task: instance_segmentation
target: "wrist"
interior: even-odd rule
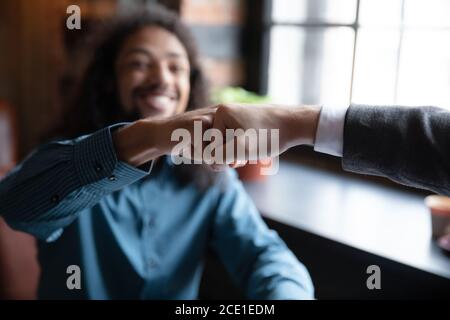
[[[148,120],[140,120],[120,129],[113,134],[113,139],[118,159],[129,164],[137,167],[145,163],[165,154],[163,148],[160,144],[160,141],[157,136],[158,131],[158,124]]]
[[[321,107],[316,105],[306,105],[301,107],[291,108],[291,115],[288,121],[289,143],[288,141],[290,147],[297,145],[314,145],[315,139],[318,123],[320,116]]]

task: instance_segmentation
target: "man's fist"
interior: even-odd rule
[[[220,153],[225,155],[223,164],[231,165],[233,167],[244,165],[246,161],[261,159],[260,148],[265,146],[267,152],[266,156],[270,157],[277,156],[292,146],[306,144],[313,145],[318,121],[320,113],[320,107],[316,106],[288,107],[269,105],[226,104],[217,106],[215,114],[212,128],[218,130],[222,133],[224,144]],[[249,135],[242,134],[242,132],[249,132],[250,129],[256,132],[257,140],[251,145],[248,140]],[[277,132],[278,141],[275,146],[272,133]],[[235,135],[227,135],[226,130],[234,130]],[[226,152],[228,146],[234,149],[234,153]],[[235,152],[241,147],[245,152]],[[235,130],[242,130],[240,135]],[[221,167],[215,166],[216,169]]]

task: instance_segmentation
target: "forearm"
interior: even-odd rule
[[[328,106],[323,107],[318,118],[303,116],[303,121],[316,123],[314,150],[341,157],[344,170],[365,174],[383,176],[401,184],[429,190],[442,194],[450,195],[450,141],[448,134],[450,130],[450,111],[433,107],[415,107],[352,105],[353,106],[332,108]],[[311,135],[314,130],[304,133],[297,129],[299,136],[311,139]],[[302,121],[298,118],[296,126],[302,126]],[[301,144],[302,140],[297,140],[297,144]],[[303,113],[299,110],[300,118]]]
[[[450,195],[450,139],[448,134],[450,130],[450,112],[443,109],[429,107],[415,108],[400,107],[362,106],[353,105],[349,110],[346,119],[344,135],[343,166],[345,170],[359,173],[383,176],[387,177],[399,183],[415,187],[431,190],[438,193]]]
[[[276,237],[271,240],[261,253],[259,253],[253,263],[253,269],[248,279],[247,294],[250,299],[288,300],[306,300],[314,298],[314,287],[310,275],[305,267],[286,246],[280,238]]]
[[[252,202],[240,183],[230,181],[229,188],[221,197],[215,218],[211,242],[212,248],[216,251],[232,277],[242,288],[249,299],[313,299],[314,291],[312,282],[308,272],[304,265],[296,258],[276,232],[269,230]]]
[[[282,137],[282,139],[286,139],[288,148],[299,145],[314,145],[317,128],[319,122],[321,107],[316,105],[307,105],[303,106],[287,108],[287,112],[281,119],[280,124],[280,128],[286,127],[286,137]]]
[[[91,135],[72,140],[49,143],[43,146],[34,152],[21,164],[0,182],[0,213],[11,226],[22,231],[28,232],[44,240],[48,238],[53,232],[66,226],[74,220],[80,211],[96,204],[103,196],[121,188],[147,175],[148,171],[140,170],[118,160],[114,148],[111,137],[111,128],[105,128]]]
[[[168,152],[157,139],[157,136],[155,124],[151,121],[147,120],[140,120],[119,129],[113,133],[113,141],[116,151],[118,159],[131,165],[137,167],[161,156]],[[169,139],[167,136],[165,140]]]
[[[139,120],[127,126],[122,128],[113,134],[113,139],[116,150],[119,159],[133,166],[138,167],[160,156],[170,154],[175,146],[177,145],[177,141],[172,141],[172,134],[177,130],[185,130],[193,135],[195,124],[197,121],[201,122],[204,130],[210,127],[212,122],[212,118],[215,112],[215,108],[205,108],[183,113],[166,118],[156,118]]]

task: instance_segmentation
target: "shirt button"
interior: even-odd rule
[[[117,180],[116,176],[115,175],[111,175],[108,179],[109,181],[113,181],[112,182]]]
[[[158,263],[153,259],[152,260],[151,258],[147,260],[146,265],[146,269],[149,270],[154,269],[158,267]]]
[[[155,225],[155,218],[153,217],[149,217],[147,223],[148,227],[154,227]]]
[[[97,173],[101,172],[103,169],[103,167],[99,164],[95,164],[94,168]]]
[[[54,203],[59,203],[60,197],[59,199],[59,195],[56,194],[51,197],[51,202]]]

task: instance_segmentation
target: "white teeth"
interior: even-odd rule
[[[153,96],[153,100],[156,102],[161,103],[166,103],[170,102],[170,98],[166,96],[156,96],[154,98]]]
[[[172,99],[166,96],[149,96],[146,98],[146,102],[152,107],[157,109],[161,109],[161,110],[165,109],[173,103]]]

